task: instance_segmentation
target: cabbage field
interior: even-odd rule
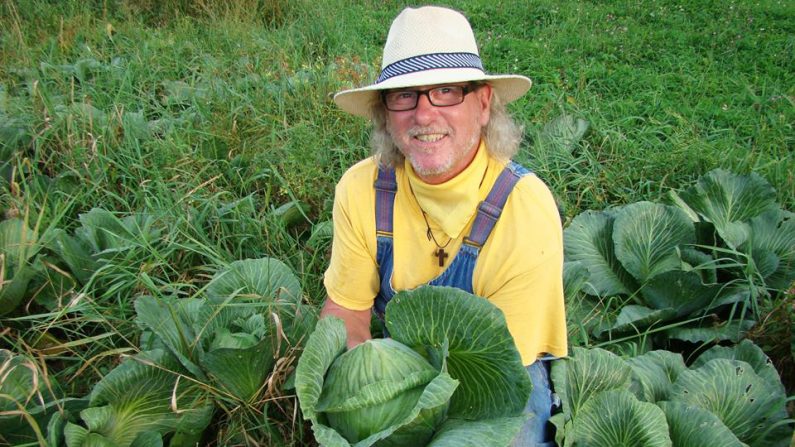
[[[386,311],[390,338],[349,350],[338,320],[316,318],[325,295],[321,279],[330,255],[333,186],[347,168],[369,154],[367,123],[338,109],[330,99],[334,92],[375,79],[389,22],[409,1],[199,0],[3,0],[0,9],[0,445],[125,446],[507,445],[521,426],[529,382],[498,310],[483,300],[445,288],[423,288],[397,297]],[[487,70],[496,73],[521,73],[534,79],[532,91],[508,108],[526,129],[517,161],[532,169],[554,191],[564,228],[564,276],[570,356],[554,364],[550,375],[563,407],[552,419],[559,446],[795,446],[795,28],[795,8],[789,1],[643,1],[453,0],[444,3],[465,12],[474,27]],[[461,332],[464,324],[478,328],[479,340]],[[398,357],[401,369],[378,368]]]

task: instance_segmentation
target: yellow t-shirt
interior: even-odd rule
[[[518,182],[509,197],[500,218],[479,254],[473,275],[473,292],[485,298],[502,310],[525,366],[533,363],[542,352],[561,357],[567,355],[567,340],[562,282],[563,251],[561,222],[553,197],[544,183],[534,175],[526,175]],[[481,146],[473,162],[458,176],[440,185],[427,185],[414,175],[409,164],[396,169],[398,192],[395,199],[393,219],[393,245],[394,267],[392,286],[396,291],[417,288],[441,274],[450,264],[470,230],[478,203],[485,199],[506,163],[495,159]],[[377,164],[372,157],[353,165],[337,183],[333,213],[334,230],[331,261],[323,279],[328,295],[338,305],[353,310],[371,309],[379,289],[379,276],[376,258],[375,195],[373,184],[377,176]],[[417,199],[424,203],[429,225],[437,242],[443,245],[452,237],[445,250],[451,254],[443,267],[439,267],[435,244],[427,238],[426,223]],[[440,200],[438,206],[429,206],[434,197],[458,195],[465,206]],[[462,217],[468,216],[461,231],[455,234]]]

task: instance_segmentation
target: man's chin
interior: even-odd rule
[[[426,164],[422,164],[418,163],[411,159],[410,162],[414,171],[418,176],[422,178],[435,177],[443,175],[449,172],[451,168],[449,164],[440,165]]]

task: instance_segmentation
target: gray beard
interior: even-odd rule
[[[433,176],[446,173],[452,168],[456,160],[454,159],[452,154],[447,158],[443,164],[432,168],[418,168],[417,163],[413,160],[411,156],[407,155],[401,149],[401,153],[408,159],[415,172],[416,173],[421,176]],[[475,148],[469,150],[476,150],[478,149],[474,146],[480,142],[480,135],[473,135],[469,142],[466,145],[467,148]]]

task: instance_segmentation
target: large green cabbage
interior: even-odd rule
[[[502,312],[486,300],[454,288],[425,286],[415,290],[397,294],[387,307],[385,321],[392,338],[371,340],[346,351],[346,331],[342,321],[332,317],[321,320],[307,344],[296,370],[296,390],[305,417],[312,421],[315,437],[321,445],[330,447],[405,446],[507,446],[527,419],[522,413],[530,394],[531,383],[508,330]]]
[[[427,360],[409,348],[391,339],[370,340],[339,356],[329,369],[317,409],[325,413],[330,425],[338,428],[345,438],[353,442],[357,442],[406,419],[421,397],[424,389],[439,373]],[[418,417],[415,426],[411,431],[418,438],[424,438],[423,443],[430,439],[434,428],[441,420],[447,407],[446,403],[429,409]],[[347,396],[358,396],[354,400]]]

